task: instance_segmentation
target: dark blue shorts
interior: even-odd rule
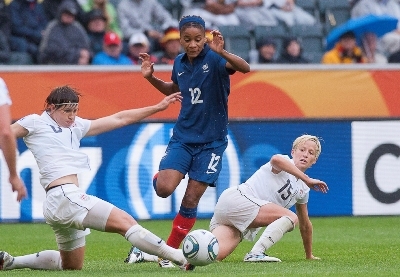
[[[215,181],[216,183],[222,167],[222,157],[228,143],[227,139],[215,141],[203,144],[188,144],[182,143],[174,139],[171,139],[163,157],[160,162],[159,170],[169,169],[173,169],[178,171],[185,175],[188,174],[189,178],[197,181],[206,183],[211,186],[215,186]]]

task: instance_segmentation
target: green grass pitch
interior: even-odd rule
[[[93,276],[133,276],[137,277],[144,276],[158,277],[167,276],[292,276],[400,276],[400,216],[372,216],[370,217],[321,217],[311,218],[314,228],[313,244],[314,254],[323,260],[311,261],[305,260],[302,244],[298,228],[284,236],[282,240],[270,249],[269,255],[279,257],[283,263],[246,263],[242,261],[244,254],[253,247],[251,242],[243,241],[238,247],[226,260],[203,267],[198,267],[192,272],[185,272],[175,268],[161,269],[156,263],[127,264],[123,262],[131,245],[122,236],[94,231],[87,238],[85,263],[83,271],[61,271],[57,272],[32,270],[19,270],[0,272],[0,276]],[[1,223],[0,228],[0,249],[7,251],[13,255],[22,255],[48,249],[57,249],[51,228],[45,224],[40,223],[32,224],[9,224]],[[153,220],[151,221],[140,221],[141,224],[166,240],[171,227],[171,220]],[[198,220],[194,229],[208,229],[209,220]]]

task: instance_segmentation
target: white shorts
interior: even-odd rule
[[[221,194],[215,207],[214,214],[210,222],[210,232],[220,225],[232,226],[239,230],[242,234],[242,238],[250,240],[254,240],[257,233],[261,228],[254,228],[248,229],[248,227],[254,220],[257,216],[261,206],[265,205],[271,202],[255,198],[241,193],[237,187],[232,187],[227,189]]]
[[[74,184],[65,184],[49,190],[46,195],[46,200],[43,204],[43,213],[47,223],[51,226],[55,233],[57,243],[63,243],[81,238],[91,233],[88,228],[84,228],[82,223],[88,212],[93,206],[102,199],[87,194]]]

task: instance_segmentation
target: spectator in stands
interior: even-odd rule
[[[357,44],[355,34],[350,31],[345,33],[344,33],[334,47],[334,48],[324,54],[321,62],[325,64],[347,64],[366,63],[367,60],[363,53],[361,48]]]
[[[117,11],[121,29],[123,34],[123,39],[128,41],[133,34],[139,32],[143,32],[148,38],[150,42],[150,51],[154,52],[160,49],[158,42],[163,36],[162,30],[170,26],[177,26],[178,24],[177,20],[173,18],[171,14],[156,0],[121,0],[117,7]]]
[[[400,63],[400,50],[396,52],[395,52],[388,57],[388,63]]]
[[[112,3],[107,0],[87,0],[87,2],[82,6],[83,10],[87,13],[94,9],[98,9],[102,10],[103,14],[104,14],[107,21],[107,31],[111,31],[115,33],[117,33],[120,38],[123,36],[122,32],[119,26],[118,17],[116,9]]]
[[[180,34],[179,29],[174,27],[169,27],[171,28],[167,28],[164,32],[164,36],[161,40],[161,45],[163,49],[162,55],[159,59],[158,63],[161,64],[173,64],[175,59],[182,51],[182,49],[180,41]]]
[[[11,51],[10,42],[9,40],[11,32],[11,24],[10,15],[7,9],[8,8],[4,0],[0,0],[0,64],[6,64],[23,65],[32,64],[33,62],[31,55],[25,52],[19,52]]]
[[[278,20],[276,19],[269,6],[265,5],[263,0],[239,0],[235,9],[235,12],[239,19],[241,24],[248,29],[252,30],[255,26],[259,25],[268,26],[274,26],[278,24]]]
[[[310,63],[310,61],[302,56],[302,48],[299,40],[295,37],[291,37],[285,39],[282,46],[282,51],[279,58],[277,59],[277,63],[286,64],[301,64]]]
[[[268,37],[264,37],[260,39],[259,39],[256,44],[258,52],[258,63],[263,64],[272,63],[276,63],[275,58],[277,46],[276,43],[272,38]]]
[[[78,1],[79,0],[43,0],[42,4],[46,14],[48,20],[50,21],[54,19],[58,18],[58,11],[60,6],[63,1],[70,1],[74,2],[77,8],[77,12],[76,19],[81,25],[85,25],[86,22],[85,13],[81,7]]]
[[[9,4],[9,8],[11,23],[11,29],[10,44],[12,52],[13,51],[31,54],[32,61],[37,62],[38,51],[39,45],[42,39],[42,34],[48,23],[48,21],[42,5],[36,0],[14,0]]]
[[[385,15],[392,16],[399,19],[397,29],[384,35],[379,41],[378,45],[381,50],[384,54],[388,56],[400,49],[400,5],[398,1],[392,0],[359,0],[354,6],[351,10],[351,17],[356,18],[371,14],[378,15]]]
[[[95,55],[92,62],[93,65],[132,65],[131,61],[126,55],[122,53],[122,48],[123,48],[121,40],[117,34],[113,32],[107,32],[104,37],[103,44],[103,51]]]
[[[295,0],[264,0],[264,5],[270,7],[271,11],[277,20],[283,22],[290,27],[296,25],[312,25],[317,22],[313,15],[310,14],[295,4]]]
[[[86,25],[86,28],[89,39],[90,39],[91,51],[94,55],[102,51],[103,49],[103,39],[106,32],[107,19],[103,13],[103,11],[99,9],[92,9],[87,15],[87,19],[88,21]]]
[[[0,31],[2,31],[5,35],[9,36],[11,33],[11,25],[10,14],[8,10],[8,7],[5,1],[6,0],[0,0]]]
[[[10,57],[10,55],[11,51],[9,46],[8,39],[4,33],[0,30],[0,63],[1,65],[6,64],[8,64]]]
[[[238,0],[205,0],[201,1],[195,0],[180,0],[183,7],[182,16],[191,15],[197,15],[203,18],[206,23],[206,28],[211,29],[217,28],[222,25],[239,25],[240,23],[239,18],[235,12],[235,8],[237,4]]]
[[[42,64],[73,64],[86,65],[90,63],[91,56],[90,41],[87,33],[83,26],[79,22],[75,20],[75,16],[77,15],[78,11],[75,3],[70,1],[63,1],[59,8],[59,13],[58,17],[50,22],[46,28],[40,47],[39,62]]]
[[[367,58],[369,64],[370,63],[385,64],[389,61],[387,61],[387,57],[378,51],[377,46],[377,41],[378,41],[377,37],[375,33],[369,33],[371,32],[364,34],[362,42],[363,42],[362,48]]]
[[[132,35],[129,41],[129,48],[128,57],[130,58],[132,63],[137,65],[142,63],[139,57],[140,52],[141,53],[149,53],[150,49],[150,43],[145,34],[139,32]],[[150,55],[150,61],[153,63],[157,63],[158,61],[157,57],[153,55]]]

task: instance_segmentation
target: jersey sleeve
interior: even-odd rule
[[[282,157],[287,160],[292,161],[290,162],[294,163],[292,159],[287,155],[279,154],[275,154]],[[268,161],[269,168],[267,169],[272,170],[272,168],[273,168],[271,163],[269,162]]]
[[[175,59],[172,70],[171,75],[171,81],[175,84],[177,84],[178,83],[177,78],[177,76],[175,70],[176,66],[174,65],[177,63],[177,59]]]
[[[92,121],[87,119],[79,118],[81,117],[76,117],[75,120],[75,122],[80,130],[83,138],[86,135],[90,128],[91,124]]]
[[[220,57],[219,64],[220,71],[224,73],[225,74],[229,75],[233,75],[236,71],[237,70],[231,69],[226,67],[227,62],[228,61],[218,55]]]
[[[32,115],[28,115],[20,119],[15,123],[17,123],[23,127],[28,130],[29,133],[31,133],[34,131],[35,127],[35,120],[40,116],[36,114],[30,114]]]
[[[307,192],[304,197],[298,200],[297,203],[298,204],[304,204],[308,203],[309,197],[309,192]]]

